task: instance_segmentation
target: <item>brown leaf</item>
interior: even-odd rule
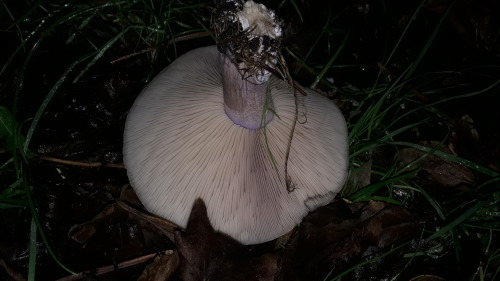
[[[421,170],[418,175],[418,181],[426,186],[460,189],[466,189],[471,186],[475,186],[475,177],[470,169],[455,162],[433,155],[427,155],[422,159],[418,159],[425,154],[423,151],[412,148],[406,148],[399,151],[395,158],[395,162],[398,168],[402,168],[408,165],[414,165],[413,169],[420,168]],[[434,147],[440,143],[436,142],[426,142],[420,144],[430,147]],[[440,150],[451,155],[452,153],[445,145]],[[417,158],[419,161],[414,162]]]
[[[274,276],[277,270],[277,257],[273,254],[268,254],[258,257],[252,256],[247,248],[233,239],[223,234],[215,232],[209,221],[207,214],[206,207],[202,200],[198,199],[193,206],[185,232],[179,230],[175,232],[175,241],[178,247],[180,262],[179,276],[185,281],[210,280],[217,280],[221,281],[226,280],[257,280],[261,281],[270,280],[274,280]]]
[[[4,269],[3,270],[10,279],[10,280],[17,281],[25,281],[26,279],[26,277],[25,276],[8,265],[3,258],[0,258],[0,269]],[[1,270],[0,273],[1,275]]]
[[[450,136],[448,147],[453,154],[467,159],[472,161],[479,162],[479,157],[477,156],[481,154],[479,152],[481,145],[479,135],[477,131],[474,127],[474,123],[472,118],[468,115],[464,115],[459,119],[452,120],[448,123],[451,129],[451,138]]]
[[[110,204],[100,213],[90,221],[85,223],[72,226],[69,231],[68,236],[74,240],[82,244],[86,243],[96,233],[98,228],[107,227],[105,226],[109,225],[111,220],[124,215],[123,210],[116,204]]]
[[[405,241],[418,232],[418,228],[422,222],[414,215],[402,207],[374,201],[349,204],[343,201],[338,201],[317,210],[308,215],[302,223],[297,235],[282,255],[282,270],[277,280],[323,280],[334,267],[336,271],[349,268],[349,262],[354,262],[364,256],[371,255],[381,250]]]
[[[143,227],[143,229],[156,233],[164,235],[173,241],[173,230],[175,225],[163,219],[152,216],[147,214],[143,211],[137,210],[133,208],[121,201],[117,201],[117,203],[110,204],[100,213],[91,220],[84,223],[72,226],[69,231],[68,236],[74,240],[82,244],[86,243],[99,229],[105,228],[117,221],[124,221],[130,218]]]
[[[169,251],[163,255],[158,256],[154,259],[153,263],[149,264],[144,270],[141,275],[138,279],[138,281],[165,281],[169,279],[174,273],[176,271],[179,264],[179,257],[176,251]]]

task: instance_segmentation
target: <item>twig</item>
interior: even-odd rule
[[[293,87],[298,91],[304,96],[307,96],[307,93],[294,82],[293,83]]]
[[[90,274],[97,276],[105,274],[120,269],[129,267],[138,264],[143,263],[155,257],[160,254],[167,255],[172,255],[174,251],[170,250],[165,250],[165,251],[158,253],[149,254],[136,258],[113,265],[104,266],[93,270],[86,270],[78,273],[74,275],[67,276],[57,280],[58,281],[68,281],[79,280]]]
[[[68,165],[84,167],[104,167],[115,168],[119,168],[123,169],[124,165],[120,163],[119,164],[115,163],[91,162],[93,163],[63,159],[42,155],[38,155],[39,159],[52,162]]]
[[[144,53],[152,51],[158,48],[158,46],[154,47],[151,47],[135,52],[118,58],[110,62],[112,64],[114,64],[130,58]]]
[[[168,45],[179,42],[189,40],[195,38],[204,37],[209,35],[213,33],[209,31],[203,31],[201,32],[197,32],[178,37],[171,39],[167,42],[167,46]]]
[[[1,258],[0,261],[0,268],[3,268],[6,273],[7,273],[8,277],[12,278],[12,280],[17,281],[26,281],[26,277],[22,274],[16,271],[8,265],[7,264],[3,258]]]
[[[150,223],[163,234],[168,237],[171,241],[175,241],[174,236],[174,229],[183,229],[175,224],[171,222],[164,219],[147,214],[144,212],[136,209],[132,207],[126,203],[120,200],[117,200],[117,204],[122,208],[131,214],[135,215],[146,221]]]

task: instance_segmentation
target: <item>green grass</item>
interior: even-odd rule
[[[437,39],[448,14],[453,7],[454,1],[441,16],[431,31],[427,39],[411,63],[398,76],[389,75],[381,69],[373,79],[374,84],[366,88],[348,87],[341,89],[324,80],[326,73],[333,73],[341,71],[332,64],[346,47],[346,41],[349,33],[337,36],[337,50],[333,52],[329,60],[324,65],[312,65],[307,63],[310,54],[324,47],[317,42],[328,40],[319,37],[304,56],[300,57],[288,50],[292,58],[300,62],[300,66],[316,76],[312,87],[323,81],[322,85],[337,93],[337,98],[345,103],[356,104],[355,109],[348,113],[350,153],[350,180],[341,193],[343,197],[353,202],[377,200],[409,207],[408,202],[420,197],[427,201],[427,205],[422,208],[431,211],[437,218],[435,225],[428,226],[423,234],[422,241],[435,241],[442,246],[441,252],[450,247],[456,254],[457,259],[461,259],[459,244],[455,241],[460,237],[482,238],[484,258],[481,262],[474,280],[483,280],[486,270],[498,277],[498,270],[491,268],[492,263],[498,265],[498,250],[487,248],[494,241],[498,241],[500,200],[500,173],[494,170],[459,156],[441,151],[439,147],[430,147],[420,144],[415,136],[413,142],[408,138],[426,126],[441,126],[445,132],[449,129],[440,125],[447,113],[440,108],[451,101],[462,100],[479,95],[488,95],[500,89],[500,79],[491,76],[482,83],[471,87],[470,83],[458,84],[453,87],[437,86],[439,81],[468,71],[460,70],[425,73],[422,64],[427,58],[428,53]],[[484,178],[483,183],[474,190],[450,195],[446,198],[429,192],[415,181],[415,177],[420,171],[418,164],[431,155],[454,162],[480,174],[479,178]],[[405,167],[399,169],[393,164],[388,166],[372,165],[368,168],[364,165],[372,160],[373,154],[386,148],[396,152],[406,148],[412,148],[423,152],[421,156]],[[386,45],[387,58],[380,65],[387,66],[394,60],[399,48],[408,35],[412,25],[422,14],[422,9],[427,1],[422,1],[393,45]],[[368,186],[360,187],[355,184],[359,175],[366,172],[370,168],[371,182]],[[410,194],[410,199],[403,200],[394,195],[394,190],[403,190]],[[438,140],[442,145],[450,139],[450,132]],[[478,70],[488,73],[489,65],[479,65]],[[326,280],[335,280],[346,273],[340,275]],[[326,21],[335,27],[336,21]],[[412,250],[408,246],[408,258]],[[319,36],[328,36],[322,31]],[[418,96],[429,97],[423,100]],[[498,74],[498,67],[493,66]],[[325,26],[324,30],[333,27]]]
[[[113,59],[118,59],[117,54],[127,55],[137,53],[145,53],[152,64],[164,57],[166,49],[173,48],[175,57],[177,53],[175,42],[210,35],[207,24],[210,14],[207,1],[187,5],[182,1],[138,1],[76,2],[61,3],[41,0],[34,3],[22,3],[2,2],[0,9],[2,32],[12,39],[8,52],[0,70],[0,78],[6,82],[2,87],[11,93],[6,101],[11,106],[0,106],[0,139],[6,160],[0,165],[0,174],[4,178],[11,178],[13,181],[0,189],[0,208],[28,208],[32,215],[29,246],[28,280],[35,280],[37,249],[37,237],[41,238],[50,256],[62,269],[71,274],[75,273],[61,262],[51,247],[36,210],[36,203],[32,197],[32,186],[27,172],[33,157],[30,147],[31,141],[36,134],[38,125],[56,93],[69,84],[76,83],[97,68],[97,64],[109,63]],[[33,64],[33,58],[43,55],[39,49],[55,38],[62,39],[72,49],[75,43],[82,48],[75,51],[75,59],[67,63],[54,81],[46,81],[51,84],[47,93],[41,93],[44,97],[35,112],[20,112],[24,105],[25,85],[32,82],[25,79],[28,71]],[[155,75],[154,69],[149,73],[145,73],[141,81],[146,81]],[[102,36],[92,36],[92,31],[97,28],[101,28]]]

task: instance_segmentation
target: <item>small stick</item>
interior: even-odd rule
[[[68,165],[84,167],[104,167],[115,168],[119,168],[123,169],[124,165],[120,163],[118,164],[114,163],[110,163],[94,162],[93,163],[70,160],[69,160],[57,158],[43,155],[38,155],[38,157],[42,160],[57,163]]]
[[[202,32],[198,32],[192,33],[174,38],[169,40],[167,43],[167,45],[168,45],[179,42],[189,40],[194,38],[198,38],[207,36],[211,34],[213,32],[207,31],[200,31]]]
[[[183,229],[175,224],[171,222],[161,218],[151,215],[145,213],[130,206],[121,200],[117,200],[117,204],[122,208],[131,214],[135,215],[141,218],[150,223],[158,230],[172,241],[175,241],[174,236],[175,229]]]
[[[307,96],[307,93],[294,82],[293,85],[293,87],[303,95],[303,96]]]
[[[395,78],[397,76],[395,75],[384,65],[380,62],[377,62],[377,64],[380,70],[390,78],[388,79],[392,79],[391,80]]]
[[[152,51],[158,48],[159,47],[151,47],[144,49],[121,57],[120,57],[110,62],[112,64],[114,64],[130,58],[144,53]]]
[[[119,263],[116,265],[110,265],[101,267],[94,270],[86,270],[78,273],[74,275],[67,276],[59,279],[56,281],[69,281],[80,280],[87,275],[92,274],[96,276],[102,275],[116,270],[129,267],[138,264],[143,263],[155,257],[159,254],[170,255],[174,252],[171,250],[165,250],[164,252],[158,253],[149,254],[136,258],[126,261]]]

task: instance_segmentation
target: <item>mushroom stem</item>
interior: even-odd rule
[[[222,78],[223,88],[224,108],[227,115],[234,123],[239,125],[248,129],[257,129],[269,123],[274,118],[272,113],[274,110],[272,100],[268,94],[268,89],[267,76],[264,82],[258,81],[254,75],[246,78],[242,76],[237,68],[226,55],[221,53],[220,58],[222,69]]]
[[[255,3],[251,0],[246,1],[240,0],[223,0],[216,2],[217,9],[213,18],[218,19],[213,23],[218,43],[218,49],[221,53],[219,59],[222,71],[224,107],[226,114],[234,123],[248,129],[259,129],[273,120],[273,104],[270,98],[268,86],[268,80],[271,76],[270,69],[276,69],[277,57],[279,51],[282,33],[281,26],[273,11],[267,9],[264,5]]]

